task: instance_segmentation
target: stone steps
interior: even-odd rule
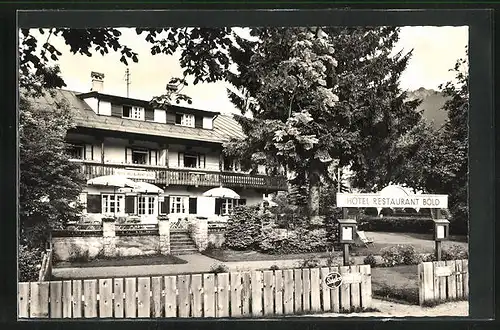
[[[171,232],[170,237],[170,249],[172,254],[175,255],[190,254],[199,252],[195,244],[190,236],[188,232]]]

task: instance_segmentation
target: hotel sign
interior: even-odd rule
[[[368,208],[366,207],[381,208],[409,208],[420,209],[424,208],[443,209],[448,208],[448,195],[442,195],[420,194],[401,196],[392,196],[385,194],[377,194],[361,193],[357,194],[345,193],[337,193],[337,207]]]
[[[115,169],[114,172],[115,175],[121,175],[131,179],[156,180],[156,173],[153,171],[132,170],[130,169]]]

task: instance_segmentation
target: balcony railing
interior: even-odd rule
[[[80,164],[86,180],[101,176],[119,174],[124,175],[132,179],[143,181],[155,184],[196,186],[215,187],[221,185],[228,187],[241,187],[286,190],[287,184],[285,177],[271,177],[264,175],[253,175],[242,173],[221,172],[213,171],[206,171],[202,169],[180,169],[154,166],[130,164],[114,164],[79,161],[74,161]]]

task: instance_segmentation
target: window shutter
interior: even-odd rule
[[[180,124],[182,123],[182,119],[183,115],[181,114],[175,114],[175,124]]]
[[[184,153],[179,152],[178,155],[178,167],[184,167]]]
[[[101,196],[99,195],[94,195],[88,194],[87,197],[87,213],[101,213],[102,206],[101,203]]]
[[[189,198],[189,214],[197,214],[197,198]]]
[[[123,107],[120,105],[112,104],[111,107],[111,116],[118,117],[122,117],[123,113]]]
[[[93,145],[89,144],[87,144],[84,146],[85,152],[84,159],[87,160],[91,160],[94,158],[92,157],[93,151]]]
[[[220,215],[221,214],[222,200],[223,199],[217,198],[215,200],[215,213],[216,215]]]
[[[195,116],[195,128],[203,128],[203,117],[199,116]]]
[[[206,168],[206,158],[205,154],[199,154],[198,159],[198,167],[201,168]]]
[[[166,112],[166,120],[167,124],[175,124],[175,122],[176,118],[175,113],[174,113],[167,111]]]
[[[150,165],[157,165],[157,150],[151,150],[149,151],[150,155]]]
[[[135,212],[135,196],[125,196],[125,213],[130,214],[134,214]]]
[[[130,148],[125,148],[125,163],[130,164],[132,163],[132,149]]]
[[[146,108],[145,111],[145,120],[148,121],[154,121],[154,109],[148,108]]]
[[[162,208],[162,213],[167,214],[169,214],[170,208],[170,196],[165,196]]]

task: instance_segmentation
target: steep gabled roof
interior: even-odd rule
[[[208,129],[193,128],[147,121],[140,121],[96,114],[89,105],[78,97],[79,93],[73,91],[58,89],[53,97],[47,93],[42,97],[31,101],[37,103],[43,106],[53,106],[62,101],[68,105],[69,109],[72,113],[77,127],[90,128],[125,132],[155,136],[189,140],[223,143],[233,138],[244,138],[245,136],[240,126],[231,115],[219,114],[214,121],[212,130]]]

